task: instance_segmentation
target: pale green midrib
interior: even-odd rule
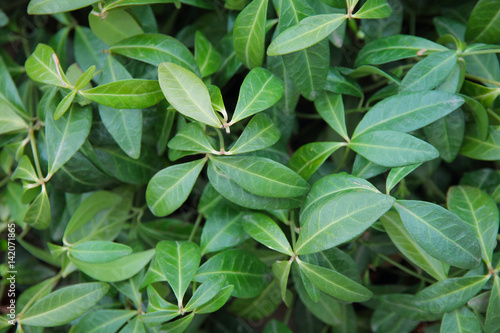
[[[181,246],[180,242],[176,242],[177,250],[177,260],[178,280],[178,289],[176,293],[175,293],[178,298],[178,301],[182,304],[183,293],[182,290],[183,288],[182,271],[181,259],[182,260]]]

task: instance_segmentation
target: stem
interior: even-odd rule
[[[500,53],[500,50],[496,49],[497,50],[488,50],[472,51],[468,52],[466,51],[463,53],[462,54],[463,56],[476,55],[487,54],[496,53]]]
[[[30,143],[32,150],[35,166],[37,173],[39,179],[41,180],[44,178],[43,175],[40,164],[37,150],[36,145],[35,137],[34,136],[34,132],[32,128],[30,128],[29,133],[29,137]]]
[[[196,220],[192,231],[188,240],[188,241],[192,241],[197,230],[200,224],[203,217],[203,215],[201,214],[199,214]]]
[[[295,215],[295,210],[292,210],[290,211],[289,224],[292,241],[292,248],[295,249],[296,241],[296,234]]]
[[[214,128],[218,136],[220,145],[220,150],[223,151],[224,151],[225,148],[223,147],[225,146],[224,143],[224,138],[222,133],[223,132],[219,130],[221,129],[215,128]]]
[[[491,80],[484,78],[469,74],[465,74],[465,77],[469,79],[476,80],[474,81],[479,81],[483,83],[487,83],[495,85],[500,87],[500,82],[492,80]]]
[[[407,268],[395,261],[384,255],[380,253],[376,254],[382,259],[388,262],[406,273],[411,275],[426,282],[431,284],[435,282]]]

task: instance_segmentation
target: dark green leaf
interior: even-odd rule
[[[133,16],[123,9],[118,9],[107,12],[105,16],[98,17],[91,12],[89,15],[89,25],[95,35],[104,42],[109,45],[113,45],[129,37],[143,33],[142,29]]]
[[[424,132],[429,143],[438,149],[441,158],[450,164],[455,159],[461,149],[465,131],[465,124],[464,113],[460,108],[437,120],[424,128]]]
[[[346,129],[344,107],[342,100],[342,95],[328,92],[329,91],[325,91],[317,97],[314,103],[316,109],[323,119],[327,122],[329,126],[333,129],[347,141],[350,140]]]
[[[415,164],[397,168],[393,168],[389,173],[387,177],[386,184],[386,192],[389,193],[400,181],[417,168],[422,164],[419,163]]]
[[[113,261],[132,253],[132,248],[126,245],[122,244],[104,241],[88,241],[69,247],[69,254],[74,258],[81,261],[91,263],[103,263]]]
[[[133,310],[112,310],[104,309],[106,310],[93,311],[88,313],[79,320],[77,325],[73,328],[75,333],[86,333],[90,332],[95,333],[109,333],[116,332],[131,318],[137,314],[137,312]]]
[[[392,7],[388,4],[386,0],[367,0],[363,5],[352,17],[359,19],[375,19],[386,18],[392,14]]]
[[[169,141],[168,146],[171,149],[191,151],[196,152],[203,153],[207,153],[218,154],[219,152],[214,149],[210,143],[207,137],[198,123],[193,123],[188,124],[179,131],[177,133],[173,139]]]
[[[344,143],[332,142],[312,142],[301,147],[293,154],[289,161],[288,166],[305,180],[309,179],[316,171],[328,158],[334,152],[341,147],[346,145]]]
[[[185,309],[186,311],[190,311],[200,307],[213,299],[222,289],[226,283],[225,279],[218,277],[214,277],[207,280],[198,287],[186,306]]]
[[[218,71],[222,63],[222,57],[219,52],[216,51],[213,46],[207,38],[199,31],[197,30],[195,40],[195,58],[200,70],[202,77],[205,77],[213,74]]]
[[[259,150],[273,145],[280,139],[280,132],[279,130],[268,116],[262,113],[261,113],[254,116],[246,126],[243,132],[228,153],[233,154],[239,154]]]
[[[498,310],[500,307],[500,278],[496,273],[494,276],[493,287],[492,289],[486,316],[485,328],[486,332],[495,333],[499,332],[498,322],[499,316]]]
[[[42,185],[42,190],[40,193],[30,205],[24,217],[24,222],[32,226],[33,228],[41,230],[49,227],[51,219],[51,214],[49,198],[47,194],[46,187]]]
[[[275,251],[292,256],[293,252],[291,247],[285,235],[278,225],[267,215],[259,213],[252,213],[244,216],[243,226],[245,230],[253,239]]]
[[[63,1],[55,0],[31,0],[28,6],[28,12],[30,15],[34,15],[51,14],[69,11],[71,11],[85,7],[97,2],[97,0],[67,0]]]
[[[445,333],[450,332],[471,333],[480,332],[482,331],[481,324],[479,320],[471,310],[464,306],[462,308],[455,310],[451,312],[445,313],[442,320],[440,332]]]
[[[37,47],[27,60],[25,64],[26,72],[31,79],[38,82],[61,87],[69,87],[70,85],[59,63],[57,56],[52,48],[44,44],[38,44]]]
[[[480,0],[474,8],[467,23],[467,29],[465,35],[467,41],[471,43],[476,42],[490,44],[495,44],[500,42],[499,33],[500,35],[500,8],[497,0]]]

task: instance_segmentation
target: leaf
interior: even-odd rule
[[[179,131],[177,133],[173,139],[169,141],[168,146],[170,149],[183,150],[204,153],[212,153],[218,154],[219,152],[214,149],[210,143],[207,137],[198,123],[192,123],[188,124]]]
[[[450,74],[457,62],[457,52],[452,50],[448,51],[438,52],[431,54],[411,68],[405,76],[400,85],[400,91],[421,91],[433,89],[446,79],[446,77]]]
[[[424,132],[429,143],[438,149],[441,158],[445,161],[449,163],[453,162],[462,147],[465,131],[465,124],[464,113],[460,108],[437,120],[424,128]]]
[[[489,276],[474,276],[470,277],[465,277],[448,279],[436,283],[424,289],[417,293],[414,300],[418,306],[428,311],[438,313],[445,313],[459,308],[465,304],[480,291],[489,278]]]
[[[18,90],[13,80],[9,73],[8,67],[2,58],[0,56],[0,99],[1,103],[4,107],[2,110],[11,109],[19,116],[27,118],[27,113],[23,103],[20,98]],[[1,114],[6,111],[0,111]]]
[[[384,71],[374,66],[367,65],[363,65],[353,69],[342,67],[336,67],[343,75],[349,76],[353,78],[360,78],[372,75],[378,75],[388,79],[397,85],[399,85],[401,80],[397,77],[392,74],[384,72]]]
[[[309,211],[307,215],[303,214],[301,218],[301,231],[294,249],[296,253],[300,255],[319,252],[351,240],[359,235],[367,229],[382,215],[392,206],[395,200],[391,197],[380,193],[373,193],[369,191],[354,192],[349,191],[333,196],[328,196],[318,201]]]
[[[347,15],[341,14],[324,14],[322,15],[316,15],[304,18],[298,24],[291,27],[280,33],[272,42],[268,48],[267,53],[270,56],[282,55],[305,49],[321,41],[329,35],[345,21]]]
[[[148,285],[147,290],[148,300],[147,313],[142,315],[140,319],[148,325],[155,326],[157,325],[173,319],[179,315],[180,315],[180,311],[179,307],[173,304],[166,301],[161,297],[153,286]]]
[[[226,283],[225,279],[218,277],[214,277],[207,280],[198,287],[189,301],[185,308],[185,311],[191,311],[205,304],[214,298],[222,289]]]
[[[57,0],[31,0],[28,6],[28,14],[33,15],[53,14],[56,13],[71,11],[85,7],[97,2],[97,0],[78,0],[66,1],[62,2]]]
[[[265,36],[265,26],[267,14],[268,0],[253,0],[250,4],[245,7],[238,15],[234,23],[233,36],[234,49],[237,57],[244,65],[250,69],[261,66],[264,58]]]
[[[500,9],[498,6],[498,1],[494,0],[480,0],[474,7],[467,23],[467,28],[465,34],[466,41],[470,43],[478,43],[495,44],[500,42],[498,35],[500,32],[499,26],[500,22]]]
[[[307,181],[323,164],[327,160],[329,156],[341,147],[345,145],[344,143],[330,142],[313,142],[302,146],[293,154],[289,161],[288,166],[301,177]]]
[[[131,318],[135,316],[137,312],[133,310],[114,310],[104,309],[106,310],[94,311],[90,312],[83,316],[74,327],[74,333],[81,333],[90,332],[95,333],[116,332]]]
[[[146,329],[142,320],[140,320],[138,316],[137,316],[133,318],[118,332],[121,333],[146,333]]]
[[[80,91],[81,95],[95,102],[117,109],[138,109],[151,107],[159,102],[163,99],[163,94],[156,80],[130,79],[126,80],[121,80],[104,84],[88,90]]]
[[[69,247],[69,254],[74,258],[81,261],[89,263],[104,263],[113,261],[132,253],[132,248],[126,245],[112,242],[102,241],[88,241]]]
[[[201,257],[201,253],[199,248],[196,244],[191,242],[167,241],[162,241],[157,244],[157,248],[156,255],[163,273],[166,277],[168,282],[172,289],[178,301],[179,306],[182,306],[184,295],[190,283],[195,275],[200,263]]]
[[[165,216],[170,214],[176,210],[182,205],[189,195],[197,178],[206,162],[206,158],[194,161],[168,167],[162,170],[153,176],[150,181],[146,193],[146,200],[151,211],[156,216]]]
[[[65,114],[66,112],[70,107],[77,93],[77,90],[73,90],[73,91],[64,97],[58,105],[54,112],[54,120],[58,120],[61,116]]]
[[[488,136],[487,136],[486,140],[482,140],[476,137],[469,134],[465,134],[464,142],[460,153],[465,156],[474,159],[490,161],[497,160],[500,158],[500,126],[489,126]]]
[[[370,131],[354,138],[349,144],[350,148],[367,159],[379,165],[390,167],[398,167],[425,162],[439,157],[439,153],[434,147],[423,141],[405,133],[391,130],[379,130],[375,131]]]
[[[192,314],[186,315],[186,316],[176,320],[177,321],[170,322],[166,324],[161,327],[161,331],[165,332],[174,333],[180,333],[184,332],[192,321],[194,317],[194,313],[190,313]]]
[[[44,297],[31,306],[18,320],[21,324],[30,326],[49,327],[59,326],[69,322],[79,317],[93,307],[109,290],[109,285],[101,282],[76,284],[71,286],[62,288]]]
[[[20,179],[25,180],[32,182],[36,182],[38,178],[30,159],[27,155],[23,155],[20,159],[18,163],[17,167],[11,177],[12,180]]]
[[[417,168],[422,164],[420,163],[416,164],[395,168],[391,169],[387,177],[386,184],[386,192],[389,193],[400,181]]]
[[[397,312],[390,305],[384,304],[380,304],[376,309],[371,318],[370,322],[372,331],[378,333],[410,333],[418,326],[419,322],[411,319],[405,318],[397,314]]]
[[[201,237],[200,247],[203,254],[215,252],[229,248],[239,244],[249,237],[246,234],[242,224],[243,220],[244,211],[238,210],[227,204],[222,203],[218,205],[213,212],[210,213],[204,225]]]
[[[24,120],[20,117],[10,108],[2,102],[0,105],[0,133],[1,135],[12,132],[23,131],[27,130],[28,127]]]
[[[338,299],[349,302],[363,302],[371,298],[372,292],[361,285],[353,281],[341,274],[329,269],[319,266],[313,265],[298,259],[297,261],[300,269],[314,285],[324,292]]]
[[[355,63],[355,68],[364,65],[375,65],[382,64],[394,61],[417,56],[419,51],[425,50],[425,54],[433,52],[443,51],[447,51],[447,48],[423,38],[409,35],[395,35],[377,39],[364,46],[357,56]]]
[[[241,85],[237,103],[230,125],[261,111],[268,109],[281,99],[283,95],[284,87],[280,79],[264,68],[255,68],[248,73]]]
[[[489,130],[488,125],[489,121],[488,118],[488,114],[486,110],[481,103],[477,102],[475,99],[465,95],[461,95],[464,99],[466,103],[464,105],[464,110],[468,112],[473,118],[476,125],[476,129],[475,134],[483,141],[487,139],[488,134]]]
[[[452,94],[439,91],[427,91],[425,92],[404,92],[385,99],[378,103],[367,112],[354,131],[353,138],[368,131],[381,130],[392,130],[405,132],[409,132],[425,126],[450,113],[460,107],[464,102],[463,98]]]
[[[259,213],[252,213],[244,216],[243,221],[243,226],[245,230],[253,239],[262,244],[275,251],[291,256],[293,255],[292,249],[285,235],[278,225],[267,215]]]
[[[385,230],[393,243],[398,249],[408,260],[416,265],[433,277],[439,281],[446,279],[449,266],[436,259],[420,247],[405,227],[397,213],[391,211],[386,213],[380,218]]]
[[[196,75],[182,67],[172,63],[161,63],[158,69],[159,73],[159,80],[162,91],[168,101],[177,111],[186,116],[194,119],[210,126],[219,128],[223,126],[217,117],[211,105],[210,96],[206,86]]]
[[[472,268],[477,267],[480,261],[481,253],[481,248],[475,236],[463,221],[454,214],[439,206],[428,202],[408,200],[406,201],[398,200],[395,206],[407,230],[421,247],[435,258],[451,265],[462,268]]]
[[[470,310],[465,306],[451,312],[445,313],[441,324],[441,328],[440,332],[454,332],[473,333],[482,331],[481,324],[479,320],[471,310]]]
[[[363,98],[363,92],[360,86],[356,81],[349,77],[344,77],[337,68],[330,67],[328,71],[327,81],[325,86],[325,90],[328,91],[340,94],[345,94],[361,98]]]
[[[349,137],[346,129],[344,107],[342,100],[342,95],[325,91],[317,97],[314,102],[316,109],[322,118],[326,121],[328,125],[347,141],[349,141]]]
[[[46,229],[49,227],[51,219],[51,212],[49,198],[45,186],[42,186],[42,190],[35,199],[30,205],[24,217],[24,222],[30,225],[34,228],[40,230]]]
[[[266,281],[269,270],[265,264],[261,262],[258,258],[245,251],[237,249],[224,251],[212,257],[199,268],[194,280],[198,282],[203,282],[215,276],[221,276],[226,278],[228,284],[234,285],[233,296],[240,298],[249,298],[258,296],[267,285]]]
[[[95,35],[104,42],[109,45],[113,45],[129,37],[143,33],[142,29],[133,16],[123,9],[114,9],[114,10],[107,12],[105,17],[103,16],[100,17],[95,15],[91,12],[88,19],[90,28]]]
[[[292,331],[284,324],[275,319],[269,321],[265,327],[263,333],[292,333]]]
[[[363,5],[352,17],[359,19],[377,19],[389,17],[393,12],[391,7],[386,0],[369,0],[363,4]]]
[[[44,44],[39,43],[34,52],[28,58],[25,64],[26,73],[34,81],[61,87],[70,87],[61,67],[58,62],[56,54],[52,48]]]
[[[262,113],[261,113],[254,116],[247,125],[235,143],[229,151],[232,154],[240,154],[258,150],[271,146],[279,140],[281,134],[279,130],[268,116]]]
[[[60,119],[54,120],[51,111],[47,112],[46,117],[46,126],[45,131],[47,145],[48,165],[48,174],[51,175],[55,173],[77,152],[89,135],[92,119],[92,112],[90,106],[82,107],[74,103],[68,111]]]
[[[280,287],[281,293],[281,298],[283,302],[289,306],[286,300],[287,288],[290,271],[293,261],[289,260],[285,261],[281,261],[277,260],[279,261],[274,262],[272,266],[272,272]]]
[[[78,66],[82,69],[86,69],[95,65],[97,70],[101,70],[108,55],[108,45],[95,36],[89,28],[77,25],[75,28],[74,43],[74,56]],[[94,77],[97,81],[100,75],[98,72]]]
[[[222,63],[222,58],[221,54],[217,51],[215,49],[208,39],[199,31],[196,31],[195,40],[195,59],[200,69],[202,77],[205,77],[213,74],[218,71]]]
[[[499,333],[498,322],[499,315],[498,310],[500,307],[500,279],[498,275],[494,273],[493,287],[492,289],[488,307],[486,317],[485,327],[485,331],[489,333]]]
[[[207,85],[207,87],[209,91],[211,102],[211,104],[214,110],[220,112],[224,118],[224,122],[228,120],[227,112],[224,103],[220,89],[217,86],[209,84],[211,85]]]
[[[210,159],[213,164],[223,172],[227,174],[230,178],[240,186],[253,194],[260,196],[279,198],[296,197],[306,194],[309,189],[307,182],[291,170],[281,164],[265,158],[259,157],[212,157],[211,155]]]
[[[380,300],[383,304],[391,307],[395,313],[405,318],[420,321],[432,321],[440,319],[442,315],[438,313],[434,313],[424,310],[418,306],[414,300],[416,296],[409,294],[401,294],[398,293],[394,294],[386,294],[381,296]]]
[[[130,37],[116,44],[109,48],[111,54],[115,53],[156,66],[166,62],[173,63],[182,67],[194,73],[199,76],[200,74],[198,67],[193,55],[186,46],[174,38],[170,36],[159,34],[146,33]]]
[[[447,203],[448,209],[466,223],[479,241],[481,248],[483,260],[488,264],[492,263],[493,250],[496,244],[496,236],[499,226],[499,213],[495,201],[489,195],[477,188],[466,186],[454,186],[449,188],[447,196]]]
[[[80,90],[86,87],[89,83],[93,77],[95,72],[96,68],[95,66],[91,66],[79,77],[75,85],[75,90]]]
[[[210,313],[214,312],[218,310],[227,302],[231,295],[234,289],[234,285],[229,285],[223,288],[222,288],[220,292],[208,302],[196,308],[194,312],[199,314]]]

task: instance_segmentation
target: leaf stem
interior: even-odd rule
[[[220,149],[221,153],[225,149],[224,138],[221,130],[217,128],[214,128],[218,136],[220,145]]]
[[[200,214],[198,215],[193,228],[189,237],[188,241],[192,241],[196,232],[199,227],[203,217],[203,214]]]
[[[487,54],[496,53],[500,53],[500,50],[496,49],[492,49],[488,50],[472,51],[468,52],[466,51],[462,53],[463,56],[476,55]]]
[[[44,179],[39,160],[39,158],[34,135],[34,129],[30,128],[28,133],[33,155],[35,166],[39,180],[40,180]]]
[[[484,83],[487,83],[495,85],[500,87],[500,82],[497,81],[484,78],[469,74],[465,74],[465,77],[469,79],[470,79]]]
[[[377,256],[393,265],[394,266],[408,274],[409,274],[430,284],[431,284],[435,282],[430,279],[425,277],[405,267],[397,262],[386,256],[380,253],[377,253]]]

